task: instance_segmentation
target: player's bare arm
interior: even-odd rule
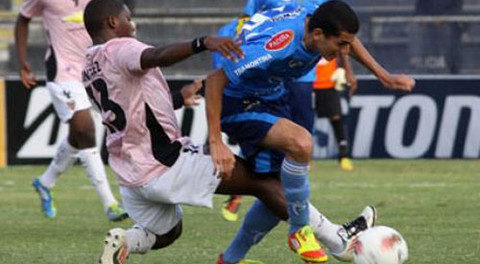
[[[198,93],[203,86],[202,81],[201,79],[196,79],[193,83],[183,86],[182,89],[178,92],[182,95],[183,99],[183,105],[186,106],[191,106],[198,105],[198,100],[202,97]]]
[[[26,58],[27,54],[27,43],[28,37],[29,23],[31,19],[19,14],[16,21],[15,28],[15,44],[17,52],[17,55],[20,66],[20,77],[23,84],[28,90],[34,87],[36,83],[36,78],[31,74],[30,66]]]
[[[355,93],[358,87],[357,79],[353,70],[349,56],[350,56],[350,45],[342,45],[340,48],[339,55],[338,53],[337,59],[339,66],[345,69],[345,75],[347,83],[348,92],[350,97]]]
[[[221,53],[224,57],[235,60],[244,56],[244,55],[238,44],[229,38],[212,36],[209,36],[196,39],[192,42],[185,42],[172,44],[162,47],[146,49],[142,54],[141,59],[141,65],[143,69],[148,69],[148,68],[169,66],[185,59],[195,54],[204,50]]]
[[[391,74],[385,69],[375,60],[357,37],[355,37],[351,44],[352,54],[356,60],[362,64],[378,77],[381,83],[388,89],[406,91],[408,92],[412,90],[415,84],[415,80],[409,76],[402,74]]]
[[[235,164],[235,159],[233,154],[229,148],[222,142],[220,118],[222,109],[222,97],[223,91],[228,82],[228,78],[222,69],[219,69],[207,77],[206,82],[205,96],[206,100],[206,109],[207,115],[209,136],[210,150],[216,173],[225,178],[230,177]]]

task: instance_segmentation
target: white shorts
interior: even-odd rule
[[[182,218],[183,214],[180,204],[211,208],[213,205],[212,197],[221,180],[214,175],[214,168],[211,156],[204,153],[203,146],[190,146],[183,149],[175,164],[162,175],[149,181],[146,185],[139,187],[129,187],[121,186],[120,191],[122,198],[123,205],[132,220],[137,224],[145,228],[158,235],[164,234],[168,232],[179,223]]]
[[[68,122],[72,117],[74,113],[81,110],[88,109],[91,107],[91,104],[87,94],[85,88],[81,82],[76,81],[58,82],[47,82],[46,86],[49,91],[51,95],[53,105],[58,116],[62,122]]]

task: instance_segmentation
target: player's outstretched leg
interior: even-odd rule
[[[228,200],[226,200],[224,205],[222,208],[222,215],[225,220],[232,222],[234,222],[238,220],[238,214],[241,206],[242,200],[242,196],[240,195],[231,195]]]
[[[129,216],[119,204],[115,198],[110,187],[100,153],[96,145],[94,122],[89,109],[76,111],[69,122],[69,142],[75,142],[78,152],[78,156],[85,171],[96,191],[103,205],[104,210],[109,221],[121,221]]]
[[[342,225],[342,228],[338,230],[338,236],[342,237],[343,245],[343,250],[336,252],[331,251],[330,253],[336,258],[341,261],[350,262],[353,258],[353,249],[357,238],[360,233],[365,230],[374,226],[377,218],[377,212],[375,207],[371,205],[365,207],[358,217],[353,220]]]
[[[104,248],[99,260],[98,264],[122,264],[126,263],[127,259],[130,254],[144,254],[151,250],[154,250],[166,247],[170,245],[180,237],[182,230],[182,223],[181,221],[167,233],[162,235],[157,235],[144,228],[137,225],[127,230],[120,228],[111,229],[107,234],[104,241]]]
[[[104,247],[103,252],[99,260],[98,264],[121,264],[125,263],[129,255],[129,251],[127,246],[126,235],[126,231],[121,228],[114,228],[109,231],[106,236],[104,242]]]
[[[287,209],[289,214],[290,232],[289,230],[288,244],[292,250],[298,254],[303,261],[313,263],[321,263],[326,262],[328,258],[325,252],[320,246],[317,241],[310,226],[309,215],[309,206],[308,199],[309,195],[308,176],[308,163],[299,163],[286,159],[285,159],[282,166],[281,178],[282,184],[284,188],[287,201]]]
[[[246,215],[243,223],[237,234],[225,252],[218,258],[218,264],[222,264],[253,263],[245,259],[248,250],[254,245],[261,241],[263,237],[279,223],[280,219],[272,214],[272,213],[260,200],[256,200],[252,205]]]
[[[312,146],[311,134],[304,128],[284,118],[280,118],[276,122],[270,129],[260,144],[264,147],[280,151],[285,154],[281,169],[281,181],[285,194],[290,227],[289,230],[288,243],[291,249],[297,253],[305,262],[322,263],[327,261],[327,255],[316,240],[310,227],[309,214],[309,193],[308,164],[311,158]]]

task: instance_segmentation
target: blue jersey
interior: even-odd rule
[[[297,4],[291,4],[255,14],[251,19],[244,24],[238,38],[242,42],[241,47],[246,57],[236,62],[221,58],[222,67],[230,82],[225,89],[225,95],[236,97],[258,97],[268,100],[277,98],[282,95],[285,89],[283,83],[293,81],[309,72],[320,58],[321,54],[307,51],[303,43],[305,17],[310,13],[304,7]]]
[[[293,3],[297,3],[307,8],[311,13],[320,5],[328,0],[248,0],[244,7],[243,13],[249,16],[253,16],[255,13],[282,6]]]
[[[243,13],[249,16],[252,16],[256,13],[286,5],[294,3],[297,3],[303,6],[309,14],[314,12],[318,6],[329,0],[247,0],[247,3],[245,4]],[[239,24],[239,20],[235,19],[227,24],[220,28],[217,34],[219,36],[230,37],[234,37],[237,35],[239,27],[243,26]],[[312,82],[315,80],[315,69],[313,69],[304,76],[303,76],[297,81]],[[218,53],[214,51],[213,55],[213,65],[215,69],[221,68],[221,58],[222,56]]]
[[[308,12],[313,13],[317,7],[329,0],[248,0],[244,7],[243,13],[247,15],[251,16],[256,13],[261,11],[278,7],[289,3],[296,2],[301,5],[302,5],[306,8]],[[312,69],[311,71],[297,80],[297,81],[308,82],[313,82],[316,77],[315,73],[315,69]],[[218,67],[218,63],[217,65],[216,69]]]

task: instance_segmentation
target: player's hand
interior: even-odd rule
[[[355,93],[358,88],[358,84],[357,79],[355,75],[352,71],[346,71],[346,78],[347,84],[346,84],[349,91],[348,93],[351,98]]]
[[[204,40],[204,44],[208,50],[213,51],[219,52],[223,56],[231,60],[236,61],[241,58],[244,58],[244,54],[239,45],[239,43],[229,38],[223,37],[211,36],[207,36]]]
[[[234,155],[230,149],[222,142],[216,143],[210,143],[210,151],[214,165],[214,172],[217,177],[227,180],[230,178],[235,165],[235,159]]]
[[[382,84],[387,88],[392,90],[396,90],[408,92],[412,91],[415,85],[415,80],[411,77],[404,74],[389,74],[386,78],[381,80]]]
[[[20,78],[23,84],[26,88],[26,89],[30,89],[34,87],[36,84],[36,79],[31,72],[30,67],[28,63],[24,63],[26,64],[23,64],[21,69],[20,72]]]
[[[197,105],[199,104],[198,100],[203,96],[197,94],[197,93],[202,87],[202,79],[198,79],[193,82],[193,83],[183,86],[180,92],[182,94],[184,101],[184,105],[187,106],[192,106]]]

